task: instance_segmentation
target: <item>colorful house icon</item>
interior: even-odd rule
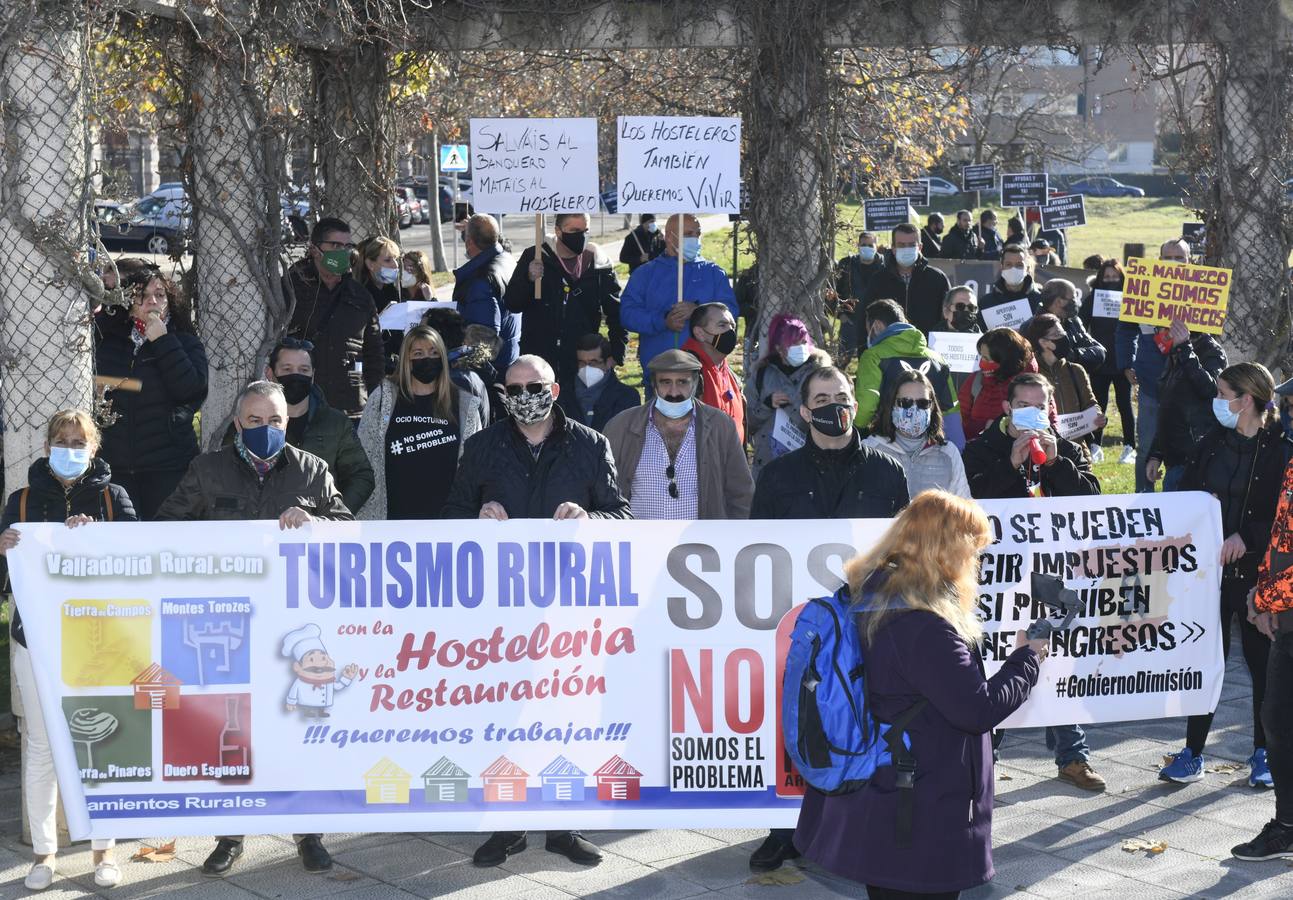
[[[526,798],[526,785],[527,773],[504,756],[501,756],[481,773],[484,785],[484,798],[486,802],[524,802]]]
[[[597,783],[598,799],[611,801],[640,800],[640,780],[643,774],[616,754],[593,773]]]
[[[180,705],[180,689],[181,681],[156,663],[152,663],[130,682],[134,688],[134,709],[139,710],[171,710],[178,709]]]
[[[422,774],[425,791],[425,800],[428,804],[447,803],[465,803],[468,796],[468,784],[469,774],[443,755],[438,761]]]
[[[387,758],[383,758],[364,775],[366,800],[367,804],[408,804],[410,799],[410,785],[412,776],[407,772]]]
[[[563,756],[558,756],[540,772],[542,801],[579,801],[584,799],[586,773]]]

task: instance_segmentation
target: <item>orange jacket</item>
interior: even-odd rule
[[[746,439],[745,420],[745,400],[741,385],[725,359],[716,364],[709,356],[704,347],[694,337],[689,339],[682,345],[682,349],[690,352],[698,358],[702,366],[703,392],[700,399],[707,405],[720,409],[729,415],[734,421],[740,441],[743,445]]]
[[[1293,610],[1293,465],[1289,465],[1285,470],[1269,544],[1259,568],[1254,603],[1258,610],[1265,612],[1281,613]]]

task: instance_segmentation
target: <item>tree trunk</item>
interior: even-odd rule
[[[323,207],[320,214],[340,218],[350,223],[355,242],[370,236],[390,236],[399,232],[392,190],[396,160],[392,138],[395,133],[386,47],[373,43],[357,43],[345,49],[314,54],[314,70],[319,116],[318,148],[323,177]]]
[[[8,492],[26,485],[29,464],[44,455],[45,427],[52,413],[64,408],[92,409],[92,345],[87,292],[83,285],[90,178],[87,165],[88,131],[84,74],[87,65],[82,3],[48,1],[30,4],[35,16],[24,26],[17,21],[29,10],[9,10],[7,22],[0,29],[0,101],[3,111],[3,139],[0,143],[0,251],[5,261],[5,276],[0,282],[0,402],[3,406],[5,483]]]
[[[192,106],[188,127],[190,198],[194,209],[196,296],[199,329],[209,361],[209,389],[202,416],[203,444],[217,447],[232,417],[235,396],[250,381],[262,378],[269,351],[287,321],[288,303],[283,295],[281,254],[282,220],[279,193],[284,170],[282,141],[269,137],[254,71],[262,50],[248,38],[231,40],[191,41],[189,98]]]
[[[447,272],[448,268],[442,237],[442,223],[440,215],[439,188],[439,141],[432,136],[428,170],[428,198],[430,205],[430,235],[433,269],[437,272]]]

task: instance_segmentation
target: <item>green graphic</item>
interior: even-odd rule
[[[86,783],[147,781],[152,780],[152,716],[150,710],[136,710],[133,696],[71,696],[63,698],[63,709],[68,721],[82,779]]]

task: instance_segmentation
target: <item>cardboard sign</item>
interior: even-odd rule
[[[1175,319],[1181,319],[1191,331],[1222,334],[1226,316],[1232,273],[1231,269],[1133,257],[1127,261],[1120,321],[1167,327]]]
[[[1085,225],[1084,197],[1080,193],[1049,198],[1041,208],[1041,216],[1043,229],[1058,229]]]
[[[1031,301],[1025,297],[1021,299],[989,308],[981,308],[981,315],[989,329],[1005,327],[1016,329],[1020,328],[1034,313]]]
[[[983,335],[979,333],[941,332],[930,332],[927,336],[929,348],[941,355],[951,371],[955,373],[971,373],[978,370],[980,357],[977,348],[978,339]]]
[[[791,419],[792,414],[798,419],[798,412],[791,412],[792,407],[778,407],[775,413],[772,437],[774,442],[784,448],[782,452],[788,452],[800,448],[806,442],[806,432],[797,427]]]
[[[1048,198],[1048,176],[1044,173],[1001,174],[1001,206],[1008,207],[1044,206]]]
[[[1123,295],[1121,291],[1114,291],[1095,289],[1092,295],[1092,316],[1098,318],[1118,318],[1121,310]]]
[[[528,118],[500,119],[472,118],[470,122],[471,140],[470,151],[473,176],[473,205],[476,210],[490,214],[509,213],[542,214],[571,213],[593,214],[599,210],[597,123],[596,118]]]
[[[618,213],[664,212],[740,214],[740,166],[741,122],[739,118],[652,116],[619,116],[617,128],[617,163]],[[594,161],[592,169],[595,178],[597,166]]]
[[[1096,422],[1100,411],[1098,407],[1093,406],[1089,409],[1075,413],[1057,415],[1057,432],[1063,437],[1069,440],[1073,440],[1090,433],[1096,429]]]
[[[967,191],[995,190],[996,186],[996,164],[988,163],[980,164],[963,165],[961,170],[962,190]]]
[[[879,232],[891,230],[898,225],[909,223],[911,214],[909,197],[901,197],[868,199],[864,201],[864,230]]]
[[[907,197],[912,206],[921,207],[927,207],[930,203],[930,181],[926,178],[906,179],[900,181],[900,193]]]

